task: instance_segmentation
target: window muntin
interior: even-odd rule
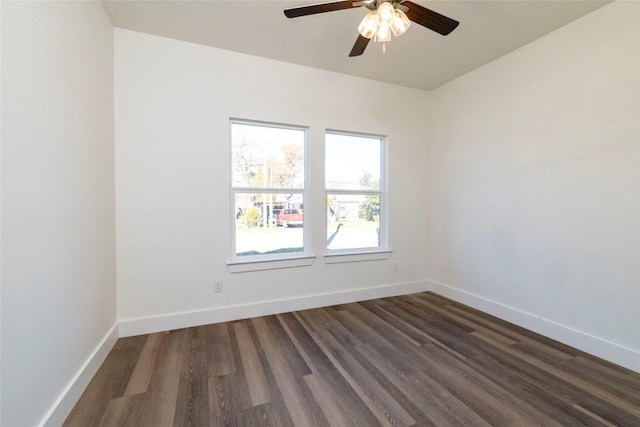
[[[306,160],[307,142],[307,128],[258,122],[231,120],[232,210],[232,261],[261,261],[273,259],[283,259],[307,254],[307,232],[304,222],[304,206],[307,184]],[[284,218],[294,221],[287,222]]]
[[[362,252],[386,250],[386,242],[385,191],[385,138],[380,136],[328,131],[325,136],[325,176],[327,223],[327,241],[326,248],[328,254],[344,252]]]

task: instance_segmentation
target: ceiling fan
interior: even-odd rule
[[[358,27],[359,35],[349,55],[351,57],[362,55],[370,40],[385,42],[390,40],[392,32],[396,37],[402,34],[408,29],[411,21],[434,31],[442,35],[447,35],[458,26],[459,22],[410,1],[406,0],[366,0],[360,1],[346,0],[292,8],[284,10],[285,17],[292,18],[321,13],[354,8],[363,6],[370,10]]]

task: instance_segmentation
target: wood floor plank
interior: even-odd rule
[[[573,386],[590,395],[592,395],[632,415],[640,420],[640,408],[632,403],[627,401],[604,389],[595,386],[584,379],[563,370],[553,365],[547,361],[540,359],[528,353],[513,346],[505,346],[504,350],[508,352],[533,366],[539,368],[540,370],[551,374],[557,378]]]
[[[142,351],[138,357],[137,362],[126,389],[123,395],[131,395],[146,392],[154,370],[157,356],[159,353],[159,349],[167,332],[149,334],[146,340]]]
[[[464,325],[472,331],[481,333],[495,340],[500,341],[507,345],[512,345],[520,341],[518,341],[484,326],[478,322],[474,322],[466,318],[456,314],[448,310],[448,306],[438,305],[426,300],[420,298],[416,298],[426,309],[435,311],[445,318],[453,320],[458,324]],[[567,355],[567,359],[573,356]]]
[[[321,408],[331,426],[358,427],[361,425],[361,421],[352,419],[350,415],[351,412],[344,406],[344,402],[335,392],[333,388],[321,375],[312,374],[305,376],[305,380],[309,387],[315,399]]]
[[[187,342],[188,330],[183,329],[173,331],[165,335],[166,347],[166,351],[160,353],[158,357],[156,375],[154,375],[149,384],[148,401],[147,410],[144,415],[150,425],[172,425],[176,411],[180,377],[182,371],[181,366],[185,362],[182,356]]]
[[[302,378],[307,375],[310,375],[312,372],[304,359],[277,318],[274,316],[266,316],[264,320],[274,341],[278,343],[279,350],[285,359],[289,369],[296,378]]]
[[[286,406],[295,425],[324,426],[329,426],[328,422],[322,411],[314,399],[304,397],[313,395],[304,382],[303,377],[296,377],[288,364],[279,344],[274,338],[269,329],[266,318],[254,318],[252,321],[263,347],[273,374],[282,394]]]
[[[577,404],[574,405],[574,409],[575,408],[584,413],[596,421],[597,421],[608,427],[615,427],[616,425],[612,423],[611,423],[594,413],[584,408]]]
[[[101,367],[93,378],[82,396],[83,405],[75,405],[64,424],[66,426],[75,426],[98,425],[108,409],[111,400],[121,397],[124,393],[148,336],[136,336],[118,340]]]
[[[246,409],[242,415],[242,416],[239,426],[246,427],[295,427],[293,422],[286,407],[280,399]]]
[[[139,425],[172,425],[177,405],[178,386],[180,377],[183,347],[186,341],[187,330],[177,330],[162,335],[162,342],[158,349],[158,355],[155,369],[146,392],[130,395],[125,395],[110,401],[107,409],[102,415],[100,422],[88,424],[82,423],[75,420],[70,424],[75,426],[98,425],[106,427],[132,426]]]
[[[548,392],[552,398],[553,405],[561,405],[565,411],[574,416],[578,412],[572,405],[581,402],[588,402],[582,407],[599,407],[603,418],[614,420],[619,425],[628,425],[633,426],[640,425],[640,419],[629,413],[618,409],[612,405],[604,406],[601,399],[596,395],[587,390],[581,389],[548,371],[542,365],[528,363],[532,360],[525,354],[511,352],[508,347],[503,351],[497,351],[491,354],[492,363],[506,366],[539,388]],[[583,421],[586,425],[593,425],[591,421]],[[542,399],[542,395],[538,393],[537,400]]]
[[[211,375],[222,376],[229,374],[234,373],[236,369],[232,351],[231,341],[229,335],[229,325],[225,323],[220,323],[216,324],[202,326],[204,333],[208,340],[207,350],[211,359]]]
[[[412,341],[404,341],[401,336],[392,343],[374,329],[353,315],[351,312],[342,311],[335,314],[336,317],[352,336],[363,342],[374,343],[376,348],[404,372],[409,373],[421,368],[415,362],[415,360],[411,359],[411,351],[416,349]]]
[[[229,378],[234,380],[231,391],[234,395],[234,401],[237,407],[243,410],[253,406],[250,390],[253,384],[248,377],[242,361],[242,351],[239,345],[239,341],[234,324],[239,323],[245,325],[250,335],[251,341],[254,345],[260,365],[258,369],[262,369],[264,384],[259,385],[269,390],[265,392],[274,398],[279,395],[275,381],[268,371],[266,372],[267,367],[266,359],[251,324],[249,320],[243,320],[239,322],[228,323],[228,329],[233,360],[236,368],[234,375],[229,374]]]
[[[574,357],[583,353],[578,350],[553,340],[497,318],[488,314],[470,308],[457,303],[453,302],[446,308],[454,313],[457,313],[464,317],[471,319],[483,325],[489,329],[508,337],[518,342],[534,342],[545,345],[550,348],[554,348],[563,353],[568,354]]]
[[[457,400],[456,412],[449,410],[454,406],[452,402],[455,398],[441,387],[437,387],[439,392],[425,392],[425,386],[414,373],[408,375],[401,371],[369,345],[365,344],[363,348],[363,353],[372,364],[395,385],[416,407],[421,408],[423,415],[428,421],[422,420],[422,424],[440,426],[446,425],[451,426],[461,425],[488,426],[489,424],[479,417],[468,408],[461,410],[463,404]],[[441,399],[446,393],[447,399]]]
[[[496,364],[495,359],[485,356],[480,356],[468,361],[470,365],[483,372],[493,381],[512,393],[520,397],[521,399],[561,425],[566,426],[601,425],[591,422],[593,421],[582,413],[571,410],[571,406],[564,401],[555,397],[553,392],[539,383],[530,380],[527,375],[515,366],[510,367],[502,363]]]
[[[494,387],[486,382],[480,382],[478,378],[460,370],[455,358],[448,356],[445,361],[437,357],[438,353],[446,354],[432,344],[424,344],[423,349],[432,357],[422,359],[425,364],[424,372],[432,378],[480,416],[492,425],[509,425],[517,421],[524,422],[525,420],[512,408],[492,394]],[[489,390],[485,389],[484,384]],[[465,390],[464,394],[461,390]]]
[[[640,427],[640,373],[633,372],[444,297],[426,292],[281,314],[119,339],[64,423],[65,427],[216,426],[340,427],[421,426],[550,426],[609,426]]]
[[[289,330],[296,338],[299,343],[304,349],[306,354],[310,359],[315,374],[322,377],[330,387],[336,397],[340,402],[340,408],[346,412],[346,417],[355,421],[360,425],[364,425],[373,427],[381,425],[364,401],[361,400],[357,392],[351,386],[348,380],[344,377],[328,355],[324,351],[320,344],[311,336],[312,328],[306,324],[302,317],[299,313],[280,315],[280,319],[287,324]]]
[[[315,364],[314,358],[308,353],[306,343],[313,340],[306,332],[300,333],[300,329],[305,329],[299,323],[297,318],[291,313],[286,313],[284,314],[278,314],[276,317],[288,338],[294,346],[296,351],[302,359],[311,372],[317,372],[318,368]]]
[[[560,427],[559,423],[550,418],[543,412],[530,405],[528,401],[522,398],[519,393],[512,393],[511,389],[504,387],[500,384],[493,381],[487,370],[478,370],[466,360],[462,361],[435,346],[425,344],[425,350],[432,360],[436,360],[447,366],[451,375],[469,383],[464,388],[470,392],[465,394],[477,395],[481,389],[483,394],[487,396],[487,400],[483,401],[481,405],[490,410],[492,408],[499,409],[503,416],[508,416],[512,419],[511,423],[518,422],[527,423],[534,425]],[[467,400],[458,392],[459,387],[455,387],[451,392],[463,401]],[[492,422],[489,417],[484,418]]]
[[[225,377],[221,376],[210,375],[208,378],[208,417],[209,425],[225,427],[230,426],[237,426],[236,414],[242,412],[238,408],[239,405],[233,408],[234,397],[233,388],[228,386],[229,383],[233,383],[233,381],[225,381]],[[235,376],[235,374],[227,374],[227,377],[231,376]]]
[[[374,314],[395,328],[403,332],[407,336],[411,337],[411,339],[420,345],[432,340],[430,336],[422,330],[414,326],[388,311],[384,307],[384,305],[379,304],[374,306],[370,305],[364,306],[365,307]]]
[[[476,355],[475,349],[459,340],[459,336],[464,336],[467,332],[459,331],[454,335],[451,334],[449,325],[444,325],[442,321],[433,317],[431,319],[427,318],[426,314],[420,312],[420,309],[408,306],[401,300],[397,304],[387,305],[385,309],[417,328],[427,331],[431,341],[454,354],[458,355],[459,357],[464,358]]]
[[[416,340],[409,335],[405,334],[403,330],[397,328],[392,324],[385,321],[370,310],[365,308],[362,304],[356,303],[358,304],[350,304],[350,308],[343,310],[351,313],[362,322],[367,325],[377,333],[393,344],[405,346],[408,344],[413,344],[414,346],[418,346],[422,344],[420,341]]]
[[[267,380],[254,343],[246,323],[242,322],[238,322],[234,324],[234,330],[238,345],[244,371],[248,385],[248,390],[251,397],[252,406],[256,406],[261,405],[273,400]]]
[[[590,375],[586,378],[591,381],[596,385],[609,391],[623,399],[627,400],[640,407],[640,374],[627,372],[625,376],[625,374],[581,356],[578,356],[561,365],[563,369],[575,375],[584,375],[585,372],[594,373],[597,375]]]
[[[146,424],[144,413],[147,411],[143,409],[150,403],[145,394],[135,394],[114,399],[110,401],[107,409],[99,424],[73,424],[76,425],[97,425],[100,427],[138,426]]]
[[[403,392],[402,387],[398,387],[397,383],[383,374],[376,364],[367,356],[367,348],[372,348],[366,343],[362,345],[357,345],[349,348],[351,356],[376,385],[376,387],[384,390],[391,400],[387,400],[387,405],[390,410],[400,414],[406,413],[410,419],[412,419],[416,425],[432,425],[432,422],[422,410]],[[401,372],[400,368],[394,363],[396,362],[383,356],[388,362],[388,367],[397,371]],[[400,412],[398,408],[402,408]]]
[[[208,391],[208,368],[206,346],[202,344],[207,341],[202,328],[189,328],[183,349],[182,358],[182,365],[178,388],[178,396],[182,397],[177,399],[173,425],[177,427],[184,426],[204,425],[208,423],[209,402]]]
[[[416,382],[416,386],[421,386],[420,388],[432,398],[434,403],[433,408],[438,412],[437,417],[443,417],[444,421],[443,425],[456,425],[486,427],[492,426],[480,415],[474,411],[444,387],[436,381],[426,372],[421,371],[412,375]]]
[[[343,375],[349,382],[351,386],[372,411],[383,425],[390,426],[405,426],[412,425],[415,421],[387,392],[384,388],[381,387],[353,357],[350,353],[336,338],[336,336],[327,331],[318,331],[317,333],[326,347],[325,352],[333,358],[335,364]]]

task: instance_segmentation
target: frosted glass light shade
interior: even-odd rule
[[[376,11],[371,11],[365,16],[358,27],[359,33],[364,37],[370,39],[375,35],[378,29],[379,25],[379,20]]]
[[[393,5],[389,2],[385,1],[379,5],[377,9],[379,18],[381,23],[387,23],[388,26],[394,17],[394,9]]]
[[[385,22],[380,22],[376,36],[376,37],[375,41],[380,42],[386,42],[391,40],[391,33],[389,25]]]
[[[404,33],[409,27],[411,22],[408,18],[405,13],[400,10],[396,10],[391,24],[391,29],[393,33],[396,37]]]

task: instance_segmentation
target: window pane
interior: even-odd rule
[[[273,127],[257,124],[231,123],[232,152],[232,184],[234,188],[291,188],[300,189],[304,188],[304,152],[305,130],[288,128]]]
[[[325,143],[325,177],[327,189],[374,190],[380,190],[381,162],[381,139],[377,137],[370,137],[327,133]]]
[[[346,194],[329,194],[327,200],[328,204],[327,221],[327,248],[331,250],[363,248],[375,248],[380,246],[379,227],[380,195]]]
[[[258,193],[236,193],[235,200],[235,210],[236,214],[235,229],[236,256],[269,255],[303,251],[303,223],[304,219],[303,206],[303,197],[302,193],[288,194]]]

